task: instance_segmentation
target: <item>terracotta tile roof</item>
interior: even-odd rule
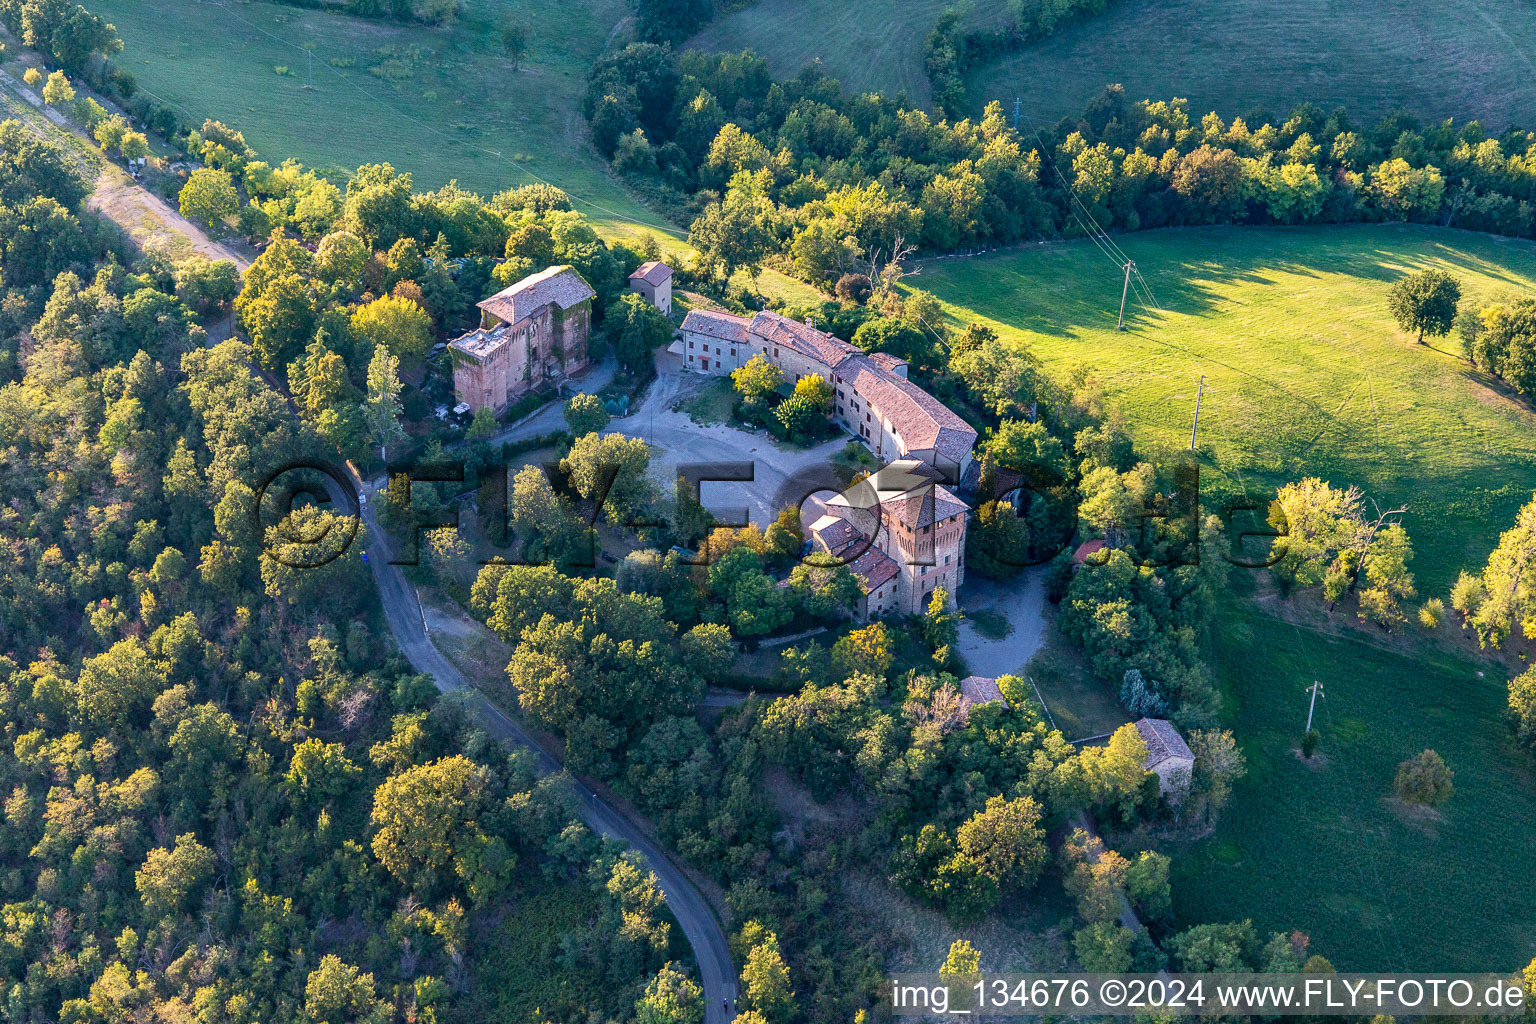
[[[847,519],[831,515],[823,515],[811,524],[810,528],[815,537],[820,540],[829,553],[838,554],[850,544],[863,538],[863,534]]]
[[[966,512],[968,507],[952,491],[940,484],[934,484],[930,487],[922,487],[896,497],[881,502],[882,514],[888,519],[898,521],[912,529],[921,528]]]
[[[872,546],[850,564],[850,570],[859,581],[865,593],[869,594],[896,576],[899,571],[899,565],[881,550]]]
[[[672,277],[672,269],[667,265],[659,261],[649,261],[644,263],[628,278],[633,281],[637,279],[642,280],[653,286],[660,285]]]
[[[868,535],[873,524],[870,510],[878,504],[883,518],[900,522],[912,528],[922,527],[967,511],[968,506],[950,490],[936,480],[937,474],[930,466],[916,459],[902,459],[882,468],[826,502],[828,514],[850,520],[857,529]]]
[[[978,433],[956,414],[921,388],[881,366],[870,357],[860,355],[845,360],[838,370],[838,376],[847,381],[891,424],[908,451],[933,450],[956,462],[963,461],[973,448]]]
[[[1006,707],[1008,703],[998,686],[995,678],[972,675],[961,680],[960,687],[963,701],[968,705],[975,705],[1001,701]]]
[[[553,266],[526,277],[479,303],[478,307],[508,324],[514,324],[534,314],[541,308],[553,302],[563,311],[595,297],[595,292],[574,268],[567,266]]]
[[[1085,564],[1088,558],[1106,547],[1105,539],[1097,538],[1086,541],[1078,547],[1074,553],[1073,560],[1075,565]]]
[[[892,354],[884,352],[874,352],[869,354],[869,359],[878,366],[899,376],[905,378],[908,362]]]
[[[748,326],[752,321],[748,318],[721,311],[698,309],[688,311],[681,326],[682,331],[701,335],[737,344],[745,344]]]
[[[861,351],[849,343],[801,322],[770,311],[760,311],[751,320],[750,332],[767,342],[789,348],[832,368],[852,356],[861,355]]]
[[[1193,755],[1180,733],[1169,721],[1161,719],[1142,718],[1133,723],[1147,746],[1147,756],[1144,767],[1149,770],[1166,761],[1173,759],[1193,761]]]

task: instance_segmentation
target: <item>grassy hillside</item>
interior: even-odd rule
[[[879,91],[892,95],[904,92],[914,103],[927,106],[932,98],[923,63],[923,42],[951,0],[919,0],[903,5],[883,0],[762,0],[719,18],[686,43],[687,47],[719,52],[751,48],[768,61],[776,77],[791,77],[816,60],[853,91]]]
[[[1063,28],[1059,33],[974,73],[968,84],[977,110],[988,100],[1022,98],[1024,109],[1042,121],[1075,114],[1107,82],[1122,82],[1132,98],[1188,97],[1196,116],[1215,108],[1227,118],[1263,103],[1279,115],[1305,99],[1327,107],[1343,103],[1358,119],[1373,119],[1400,105],[1426,119],[1481,118],[1491,130],[1531,123],[1536,106],[1536,24],[1525,0],[1448,0],[1430,5],[1413,0],[1385,0],[1367,5],[1340,0],[1298,0],[1283,5],[1257,0],[1125,0],[1097,18]]]
[[[419,189],[453,181],[482,194],[543,179],[566,190],[605,238],[626,240],[648,233],[658,236],[664,253],[689,254],[685,232],[637,202],[585,142],[586,126],[580,110],[588,67],[623,27],[625,0],[577,0],[572,4],[507,5],[497,0],[466,0],[460,21],[447,27],[402,26],[255,0],[218,4],[199,0],[100,0],[92,6],[116,25],[126,45],[123,61],[144,88],[174,106],[193,124],[211,116],[241,130],[262,156],[275,162],[292,156],[316,168],[354,169],[362,163],[386,161],[412,173]],[[500,41],[501,20],[512,15],[532,22],[530,56],[516,72],[506,62]],[[757,285],[763,294],[795,301],[815,301],[815,289],[774,271],[764,271]],[[306,49],[314,54],[312,90]]]
[[[1459,567],[1481,561],[1536,486],[1536,415],[1490,388],[1444,341],[1420,348],[1388,320],[1383,305],[1389,282],[1410,268],[1439,265],[1461,276],[1468,301],[1536,283],[1536,245],[1420,226],[1362,226],[1307,229],[1217,229],[1145,232],[1116,239],[1146,275],[1165,312],[1132,306],[1129,331],[1114,331],[1122,278],[1107,257],[1087,241],[930,262],[915,282],[939,297],[956,323],[979,318],[1034,349],[1054,373],[1080,363],[1096,368],[1144,447],[1171,459],[1187,448],[1198,376],[1208,374],[1200,422],[1202,485],[1249,487],[1259,494],[1305,473],[1362,485],[1385,502],[1406,502],[1421,591],[1444,594]],[[1342,969],[1502,969],[1527,963],[1535,952],[1526,926],[1536,912],[1536,897],[1525,880],[1536,846],[1529,824],[1536,812],[1536,775],[1528,755],[1514,748],[1502,718],[1506,675],[1498,665],[1443,652],[1419,635],[1349,630],[1341,637],[1290,624],[1257,575],[1236,569],[1237,598],[1223,615],[1210,655],[1251,770],[1217,832],[1176,857],[1175,898],[1183,923],[1251,917],[1265,929],[1300,927]],[[1456,795],[1440,815],[1406,812],[1389,799],[1396,764],[1427,746],[1439,750],[1456,772]],[[1291,753],[1305,724],[1306,684],[1321,678],[1328,694],[1319,709],[1323,759],[1304,765]],[[1444,914],[1449,906],[1477,906],[1475,918]]]
[[[1405,522],[1419,552],[1413,566],[1425,590],[1444,593],[1461,567],[1484,558],[1536,486],[1536,414],[1493,391],[1493,382],[1470,368],[1451,337],[1422,348],[1396,329],[1384,309],[1389,284],[1407,270],[1438,265],[1462,278],[1465,302],[1477,302],[1508,288],[1536,286],[1536,245],[1465,232],[1406,226],[1284,229],[1237,228],[1143,232],[1117,239],[1142,271],[1165,310],[1146,312],[1131,298],[1127,332],[1113,329],[1123,280],[1118,268],[1089,241],[1042,245],[977,258],[929,261],[914,283],[936,294],[957,323],[977,318],[1030,345],[1058,375],[1078,363],[1093,367],[1132,421],[1140,444],[1174,458],[1187,449],[1199,375],[1208,375],[1199,425],[1203,485],[1266,491],[1307,473],[1358,484],[1385,503],[1407,503]]]
[[[1492,666],[1418,651],[1411,658],[1355,638],[1326,637],[1259,614],[1237,613],[1227,619],[1215,652],[1216,669],[1239,706],[1233,725],[1250,767],[1215,835],[1175,856],[1174,901],[1185,923],[1251,917],[1261,929],[1299,928],[1342,970],[1507,970],[1526,965],[1536,951],[1529,925],[1536,916],[1536,891],[1530,884],[1530,866],[1536,859],[1536,774],[1529,753],[1516,749],[1502,716],[1505,677]],[[1390,797],[1397,763],[1427,747],[1438,751],[1455,772],[1455,795],[1439,812],[1407,809]],[[1320,753],[1309,764],[1294,754],[1306,718],[1307,684],[1321,678],[1327,697],[1319,703]]]
[[[178,108],[194,123],[213,116],[239,129],[265,157],[296,157],[309,165],[352,169],[364,162],[386,161],[413,173],[418,185],[434,187],[452,179],[483,193],[544,178],[585,200],[581,210],[602,226],[623,230],[626,218],[660,224],[660,218],[634,202],[584,144],[579,106],[588,67],[627,11],[623,0],[577,0],[573,3],[508,6],[498,0],[467,0],[459,23],[444,28],[404,26],[263,2],[213,3],[196,0],[99,0],[92,7],[116,25],[125,43],[124,63],[145,88]],[[532,23],[530,58],[515,72],[504,59],[499,36],[502,19],[514,13]],[[309,89],[308,49],[313,51],[313,89]]]

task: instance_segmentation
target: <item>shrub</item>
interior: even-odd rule
[[[1301,742],[1301,749],[1303,756],[1309,759],[1313,756],[1316,751],[1320,741],[1320,734],[1318,730],[1314,729],[1308,729]]]
[[[1536,667],[1532,667],[1511,680],[1508,687],[1508,708],[1518,736],[1522,741],[1536,748]]]
[[[866,304],[873,293],[873,285],[869,277],[863,274],[849,273],[842,276],[836,283],[835,292],[839,298],[862,305]]]
[[[1400,763],[1395,780],[1395,786],[1398,797],[1407,802],[1433,806],[1440,806],[1453,795],[1453,773],[1436,751],[1427,749],[1419,754]]]
[[[1445,617],[1445,605],[1443,600],[1437,597],[1425,601],[1418,611],[1418,620],[1422,628],[1426,630],[1436,630],[1443,624]]]

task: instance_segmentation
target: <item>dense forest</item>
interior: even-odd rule
[[[1078,116],[1038,131],[1025,124],[1017,132],[994,102],[980,120],[943,120],[878,94],[852,95],[814,67],[787,81],[773,81],[766,62],[750,53],[716,55],[639,42],[599,60],[591,69],[586,107],[595,144],[635,186],[692,228],[691,241],[722,273],[783,255],[806,280],[829,285],[847,272],[874,274],[903,244],[937,252],[1107,231],[1220,223],[1267,224],[1408,220],[1531,237],[1536,186],[1536,136],[1521,128],[1491,138],[1477,122],[1424,125],[1406,115],[1392,115],[1370,126],[1353,124],[1346,111],[1302,105],[1285,117],[1194,115],[1183,100],[1132,100],[1111,85]]]
[[[562,785],[538,780],[528,754],[508,755],[380,641],[384,625],[357,544],[320,570],[296,570],[278,557],[295,517],[332,517],[312,509],[262,509],[265,537],[254,524],[252,484],[270,468],[325,444],[253,370],[251,347],[235,339],[207,349],[202,315],[223,313],[202,285],[224,276],[205,260],[135,256],[81,205],[86,191],[55,150],[10,121],[0,125],[0,220],[17,225],[0,251],[7,381],[0,389],[0,500],[5,523],[0,574],[3,842],[0,1014],[7,1020],[414,1021],[484,1020],[483,980],[509,971],[482,942],[487,926],[548,885],[572,894],[570,927],[533,956],[564,956],[579,983],[552,1012],[628,1015],[674,942],[652,875],[578,825]]]

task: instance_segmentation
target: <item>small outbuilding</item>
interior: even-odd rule
[[[1194,756],[1181,735],[1171,722],[1163,719],[1142,718],[1133,723],[1148,749],[1144,768],[1158,775],[1161,794],[1172,803],[1177,804],[1187,796],[1192,780]]]
[[[996,678],[971,675],[961,680],[960,685],[962,703],[968,708],[983,704],[1001,702],[1006,708],[1010,705],[998,686]]]
[[[642,264],[628,279],[630,289],[638,293],[665,315],[670,315],[673,270],[667,265],[659,261],[649,261]]]

